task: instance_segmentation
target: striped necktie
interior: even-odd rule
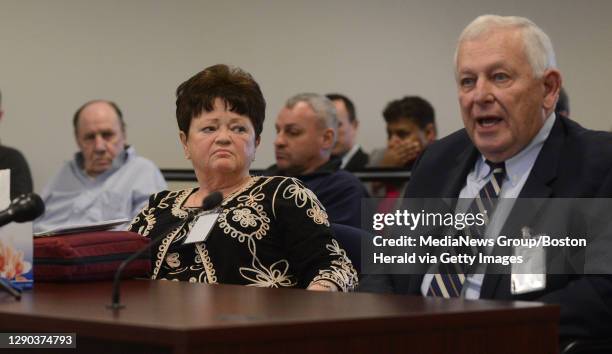
[[[506,172],[504,162],[494,163],[487,160],[486,162],[489,166],[492,173],[490,179],[481,189],[468,208],[468,212],[473,214],[482,213],[487,216],[484,225],[480,226],[475,225],[465,229],[464,232],[474,238],[479,237],[483,237],[489,221],[488,217],[493,215],[501,189]],[[438,274],[435,273],[427,292],[427,296],[441,297],[448,298],[460,296],[465,282],[466,276],[463,268],[452,264],[439,264]],[[472,250],[468,249],[461,252],[472,255],[481,251],[480,249]]]

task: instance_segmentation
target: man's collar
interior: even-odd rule
[[[337,158],[330,158],[328,161],[320,166],[314,171],[306,175],[314,175],[329,174],[334,173],[339,170],[342,163],[342,160]]]
[[[345,167],[355,154],[356,154],[360,147],[359,144],[354,144],[345,154],[341,156],[341,163],[340,168],[345,168]]]
[[[524,148],[517,154],[505,161],[505,165],[507,177],[513,185],[517,183],[522,171],[529,169],[533,164],[538,154],[533,154],[534,150],[539,150],[549,136],[556,119],[554,112],[548,117],[536,135],[526,147]],[[476,167],[477,171],[477,178],[480,179],[487,178],[491,171],[487,164],[485,163],[485,158],[482,153]]]
[[[303,175],[293,176],[297,178],[315,176],[321,175],[330,174],[334,173],[340,169],[341,161],[339,158],[332,158],[320,166],[314,171]],[[264,173],[266,175],[278,175],[285,176],[284,171],[280,170],[276,164],[266,169]]]

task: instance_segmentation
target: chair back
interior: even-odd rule
[[[346,225],[332,223],[331,227],[334,233],[336,239],[346,252],[348,257],[351,261],[356,270],[360,273],[361,271],[361,245],[362,239],[371,239],[372,237],[370,234],[358,228]]]

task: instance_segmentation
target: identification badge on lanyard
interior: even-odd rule
[[[220,209],[216,209],[206,213],[199,214],[194,221],[189,233],[183,243],[186,244],[206,241],[220,214]]]
[[[514,255],[523,259],[523,263],[512,263],[511,286],[511,294],[516,295],[542,290],[546,288],[546,253],[544,248],[540,245],[531,247],[527,246],[520,246],[514,247]],[[521,230],[523,239],[538,239],[541,235],[531,235],[532,230],[528,227],[523,227]]]

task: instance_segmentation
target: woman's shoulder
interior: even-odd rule
[[[187,189],[173,190],[164,190],[151,195],[149,199],[149,207],[157,206],[160,204],[167,204],[171,203],[173,204],[176,202],[180,204],[192,193],[195,188],[185,188]]]
[[[253,188],[261,190],[268,193],[273,193],[277,196],[279,196],[279,192],[284,192],[287,190],[296,190],[294,189],[304,190],[304,189],[309,191],[302,181],[296,178],[284,176],[259,176],[255,178],[255,183],[253,183]]]
[[[328,217],[323,206],[318,199],[316,195],[297,178],[281,176],[270,176],[260,181],[269,184],[268,195],[270,198],[276,219],[283,223],[289,222],[294,223],[300,223],[307,219],[311,220],[318,224],[329,226]]]
[[[299,204],[303,203],[307,200],[311,200],[312,202],[320,205],[320,202],[316,196],[303,182],[296,178],[283,176],[267,176],[265,177],[256,177],[260,179],[255,184],[265,192],[269,194],[275,200],[283,199],[289,201],[295,201]]]
[[[257,176],[256,179],[257,179],[256,184],[261,185],[265,185],[277,187],[279,186],[298,185],[303,186],[303,183],[298,179],[293,177],[281,176]]]

